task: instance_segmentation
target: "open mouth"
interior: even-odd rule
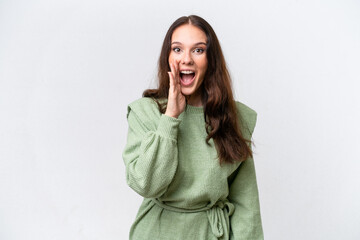
[[[195,72],[193,71],[181,71],[180,74],[180,78],[182,85],[187,86],[192,84],[195,79]]]

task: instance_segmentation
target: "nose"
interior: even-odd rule
[[[182,60],[182,64],[189,64],[189,65],[193,64],[193,60],[191,55],[192,54],[188,52],[184,54]]]

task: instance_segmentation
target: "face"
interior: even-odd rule
[[[208,66],[206,50],[207,36],[201,29],[190,24],[186,24],[180,26],[174,30],[171,40],[171,50],[168,58],[169,63],[179,61],[179,65],[181,88],[182,94],[188,97],[188,103],[192,103],[192,105],[201,105],[201,86]]]

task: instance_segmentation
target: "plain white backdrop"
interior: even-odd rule
[[[141,96],[144,89],[155,86],[157,61],[162,41],[169,26],[180,16],[196,14],[206,19],[213,27],[221,43],[233,80],[234,91],[237,99],[257,111],[258,120],[253,137],[255,142],[255,159],[265,239],[272,240],[353,240],[360,239],[360,126],[360,83],[360,2],[356,0],[317,0],[199,1],[189,0],[177,1],[67,0],[63,1],[31,0],[0,0],[0,240],[126,240],[142,198],[126,185],[124,164],[121,156],[127,135],[126,105]]]

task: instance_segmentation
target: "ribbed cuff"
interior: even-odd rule
[[[164,114],[162,114],[159,121],[158,125],[157,132],[158,133],[163,136],[169,138],[176,140],[177,140],[178,128],[179,125],[181,121],[181,119],[174,118],[166,115]]]

